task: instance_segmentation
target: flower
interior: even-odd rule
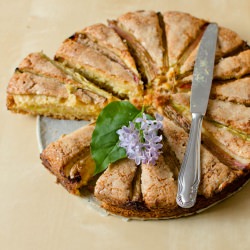
[[[156,114],[156,120],[152,120],[148,119],[146,114],[142,112],[142,117],[136,118],[133,123],[130,120],[128,127],[124,126],[116,132],[119,136],[119,146],[125,149],[128,158],[134,160],[137,165],[141,164],[150,164],[154,165],[159,156],[161,152],[162,145],[161,142],[163,137],[158,135],[158,130],[162,129],[162,119],[163,119],[160,115]]]

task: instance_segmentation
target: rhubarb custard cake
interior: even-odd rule
[[[7,108],[13,112],[47,116],[59,119],[67,119],[88,120],[92,123],[49,144],[40,155],[43,164],[71,194],[83,195],[83,190],[88,190],[99,205],[111,213],[131,218],[173,218],[193,214],[226,198],[237,191],[249,180],[250,174],[250,47],[236,32],[224,27],[219,27],[213,80],[208,108],[203,123],[201,143],[201,177],[196,204],[191,208],[185,209],[178,206],[176,201],[178,173],[183,160],[188,139],[191,121],[190,106],[190,96],[194,65],[201,38],[209,22],[186,13],[171,11],[164,12],[146,11],[136,11],[123,14],[115,20],[108,20],[107,24],[95,24],[76,32],[64,41],[51,59],[42,52],[29,54],[19,65],[9,82],[7,89]]]

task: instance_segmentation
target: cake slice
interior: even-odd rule
[[[58,140],[48,145],[43,151],[40,156],[43,164],[49,171],[57,177],[57,181],[63,186],[71,193],[76,195],[80,195],[80,190],[83,186],[87,185],[93,176],[95,169],[95,163],[91,156],[90,149],[90,144],[94,128],[94,124],[90,124],[79,129],[69,134],[64,136]]]
[[[165,60],[163,42],[162,37],[163,35],[158,16],[154,11],[138,11],[134,12],[130,12],[123,15],[118,18],[117,21],[109,21],[110,26],[114,28],[121,37],[126,40],[130,48],[138,63],[142,73],[149,83],[154,79],[157,74],[161,74],[163,69],[166,69],[166,64]]]
[[[50,59],[42,53],[32,53],[24,59],[16,70],[8,85],[7,92],[7,108],[13,112],[22,113],[26,113],[34,115],[42,115],[62,119],[79,119],[88,120],[95,119],[103,108],[110,102],[116,99],[110,94],[98,88],[82,77],[75,74],[70,75],[64,71],[62,66]],[[77,81],[73,79],[79,79]]]
[[[136,65],[134,59],[131,55],[125,42],[123,42],[120,36],[111,28],[101,23],[99,24],[92,25],[87,27],[78,33],[84,34],[94,43],[96,44],[98,48],[102,51],[102,53],[121,64],[129,70],[132,71],[137,78],[140,79],[140,76],[137,70]]]
[[[217,61],[221,58],[229,55],[239,50],[243,49],[245,43],[239,36],[239,35],[232,31],[228,29],[219,26],[218,39],[216,51],[216,61]],[[184,75],[191,71],[193,68],[199,46],[199,42],[196,46],[182,65],[181,64],[180,70],[180,74]]]
[[[249,106],[250,104],[250,77],[246,77],[239,79],[230,81],[225,83],[218,82],[214,82],[212,86],[211,91],[210,98],[219,100],[228,101],[240,104],[245,104],[243,105]]]
[[[69,67],[82,75],[93,82],[101,88],[111,92],[118,97],[124,99],[128,99],[137,106],[140,106],[142,102],[143,86],[139,79],[134,77],[133,73],[129,71],[120,64],[112,60],[99,51],[89,43],[85,37],[78,33],[77,33],[70,38],[65,40],[60,47],[57,52],[55,57],[57,61],[61,62],[67,67]]]
[[[163,13],[163,18],[165,25],[166,40],[169,66],[175,66],[179,60],[184,54],[185,50],[187,50],[190,45],[195,41],[198,36],[199,40],[201,35],[207,22],[201,19],[196,18],[186,13],[179,12],[175,11],[171,11]]]
[[[250,108],[240,104],[236,104],[231,102],[227,102],[218,100],[209,100],[208,108],[207,110],[206,117],[221,124],[229,127],[235,130],[241,131],[243,133],[250,134]]]
[[[223,59],[216,64],[214,68],[214,74],[213,78],[217,80],[223,80],[238,79],[249,74],[250,74],[250,49],[248,49],[243,51],[236,55],[229,57],[227,57]],[[191,74],[179,80],[179,84],[185,84],[189,83],[189,85],[192,81],[193,75]]]
[[[250,107],[247,107],[244,105],[231,102],[228,102],[215,99],[214,100],[210,99],[208,105],[206,114],[205,119],[211,120],[216,122],[227,127],[229,127],[234,130],[242,133],[249,134],[250,132]],[[176,94],[172,94],[171,97],[169,95],[169,100],[174,108],[179,111],[186,117],[189,112],[189,118],[191,114],[189,110],[190,102],[190,93],[178,93]]]
[[[207,111],[204,119],[215,122],[219,125],[223,126],[231,130],[235,133],[239,133],[246,136],[249,135],[250,112],[250,108],[244,105],[231,102],[223,101],[215,99],[209,99]],[[191,121],[191,114],[189,109],[190,105],[190,93],[177,93],[175,94],[169,95],[167,102],[178,112],[185,117]]]
[[[249,135],[243,133],[238,131],[222,125],[217,122],[213,121],[209,121],[205,119],[203,122],[202,138],[204,142],[216,156],[228,165],[233,168],[240,169],[246,169],[250,167],[250,150]],[[189,132],[191,120],[191,114],[189,110],[189,102],[190,98],[188,94],[180,93],[171,96],[168,104],[164,106],[164,110],[168,116],[183,128],[187,132]]]
[[[222,60],[215,66],[214,71],[214,79],[220,79],[225,80],[235,78],[239,78],[245,75],[250,73],[250,49],[249,49],[242,52],[237,55],[230,57],[228,57]]]
[[[138,216],[142,213],[143,215],[148,217],[160,211],[175,209],[177,205],[175,198],[177,190],[176,180],[177,176],[176,168],[179,164],[174,155],[168,151],[171,149],[164,144],[164,153],[159,158],[156,165],[152,166],[152,165],[143,164],[140,166],[136,166],[134,160],[123,159],[109,165],[108,169],[103,173],[97,181],[95,188],[95,197],[100,201],[102,206],[109,211],[117,213],[121,210],[123,214],[132,214]]]
[[[167,142],[166,138],[163,138],[163,144],[162,153],[159,157],[155,165],[143,164],[141,166],[142,170],[141,179],[141,186],[143,199],[147,207],[151,210],[162,210],[175,209],[177,206],[176,200],[177,190],[177,181],[180,164],[176,158],[174,153],[171,149]]]
[[[142,182],[141,184],[143,199],[147,207],[152,210],[156,209],[157,210],[173,208],[177,207],[176,199],[177,189],[177,182],[173,177],[173,173],[169,170],[168,163],[165,161],[163,156],[160,156],[155,166],[147,165],[142,164]]]
[[[95,197],[99,200],[105,203],[116,206],[124,207],[129,204],[132,200],[133,194],[133,181],[136,175],[137,170],[137,166],[133,160],[123,159],[111,164],[110,164],[106,171],[101,175],[96,184],[95,189]]]
[[[227,56],[236,51],[243,49],[243,46],[245,43],[240,37],[237,33],[234,32],[229,29],[223,27],[219,27],[218,36],[217,46],[216,51],[216,61],[217,61],[221,58]],[[180,74],[183,75],[188,73],[192,71],[193,69],[198,50],[200,43],[198,43],[184,62],[180,67]]]
[[[206,140],[209,144],[209,141],[213,142],[215,145],[221,149],[228,155],[235,159],[234,164],[236,165],[230,165],[233,167],[240,168],[238,169],[250,168],[250,137],[246,135],[241,134],[227,128],[216,123],[205,120],[203,122],[203,126],[204,130],[203,133],[205,137],[206,135]]]
[[[203,146],[201,144],[201,182],[199,187],[198,194],[205,196],[207,198],[214,196],[215,194],[219,192],[237,178],[237,173],[239,172],[233,170],[227,166],[222,163]],[[174,152],[179,162],[183,161],[188,139],[188,134],[180,127],[172,121],[165,117],[164,116],[163,125],[163,131],[164,135],[167,139],[169,144]]]

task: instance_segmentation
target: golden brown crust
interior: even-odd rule
[[[127,43],[130,49],[131,53],[135,59],[138,66],[138,70],[140,71],[141,77],[145,82],[143,83],[150,83],[156,77],[157,73],[157,68],[153,60],[149,54],[149,53],[135,37],[130,33],[121,27],[119,26],[117,21],[111,20],[113,21],[109,21],[109,26],[113,28]]]
[[[160,74],[160,71],[164,65],[163,59],[163,55],[164,51],[162,41],[162,32],[157,15],[154,11],[139,11],[135,12],[130,12],[123,15],[118,18],[118,24],[123,28],[132,34],[142,45],[149,53],[151,57],[156,64],[158,68]]]
[[[83,78],[75,79],[78,76],[68,74],[63,66],[50,59],[45,55],[41,53],[31,53],[22,61],[9,82],[7,89],[7,108],[12,111],[18,113],[27,113],[35,115],[43,115],[60,119],[81,119],[90,120],[96,118],[104,106],[111,101],[115,99],[111,94],[105,92]]]
[[[118,25],[128,32],[132,34],[141,44],[149,54],[156,65],[158,69],[158,73],[160,73],[164,65],[163,58],[164,51],[163,47],[162,38],[162,31],[159,22],[157,14],[153,11],[138,11],[134,12],[130,12],[123,15],[118,18]]]
[[[219,27],[218,40],[216,54],[217,57],[223,57],[233,52],[238,49],[245,44],[244,43],[244,42],[238,34],[231,30],[227,28],[223,27]]]
[[[80,42],[81,37],[77,37],[79,38],[78,42],[68,39],[64,42],[56,53],[56,57],[63,59],[71,64],[76,68],[81,67],[83,68],[87,66],[90,71],[93,67],[93,70],[104,72],[102,73],[107,74],[112,78],[112,74],[118,79],[120,78],[122,82],[134,82],[132,75],[127,72],[122,66],[112,61],[100,53]]]
[[[224,58],[215,65],[214,70],[214,76],[213,78],[217,80],[223,80],[238,79],[246,75],[250,74],[250,50],[248,49],[234,56]],[[193,78],[193,76],[191,72],[190,74],[181,78],[179,82],[184,84],[185,83],[191,83]]]
[[[238,34],[234,32],[229,29],[223,27],[219,27],[218,35],[218,39],[216,51],[216,60],[217,60],[228,55],[233,52],[239,49],[243,46],[244,42],[239,36]],[[194,66],[196,56],[198,51],[199,46],[198,42],[197,45],[192,51],[188,57],[180,68],[180,74],[184,74],[192,70]]]
[[[75,69],[88,78],[99,85],[100,87],[110,91],[116,95],[123,98],[129,98],[132,103],[140,103],[142,100],[142,85],[135,80],[133,74],[127,70],[118,63],[110,59],[104,55],[97,51],[91,47],[81,42],[81,38],[79,37],[79,42],[69,39],[66,40],[57,51],[56,56],[57,60],[64,62],[66,65]]]
[[[71,77],[70,76],[66,74],[52,63],[51,62],[47,56],[41,52],[36,52],[38,53],[31,53],[26,57],[24,58],[20,64],[19,63],[18,70],[19,70],[23,72],[28,72],[32,73],[49,77],[56,78],[59,80],[64,81],[70,81]]]
[[[208,106],[206,114],[206,118],[213,121],[243,132],[249,134],[250,132],[249,128],[250,126],[250,107],[247,107],[244,105],[231,102],[227,102],[215,99],[215,100],[209,99]],[[185,109],[180,111],[186,117],[191,119],[191,114],[188,112],[190,103],[190,93],[176,93],[178,94],[173,94],[169,97],[172,102],[173,106],[180,105],[180,109]]]
[[[250,106],[250,77],[246,77],[244,78],[243,78],[224,83],[220,83],[219,81],[216,85],[216,83],[213,84],[211,90],[211,98],[220,100],[233,102],[243,104]]]
[[[214,79],[223,79],[221,80],[237,78],[235,79],[237,79],[245,75],[250,73],[250,50],[246,50],[242,52],[235,56],[229,57],[222,60],[216,65],[215,64],[214,73]]]
[[[89,38],[96,43],[102,48],[103,48],[107,49],[104,51],[108,51],[113,53],[119,57],[125,64],[128,68],[128,69],[132,70],[137,77],[139,77],[139,74],[137,70],[135,62],[129,51],[127,46],[122,40],[120,36],[111,28],[103,24],[94,24],[96,25],[89,26],[87,27],[83,30],[80,32],[86,34],[88,38]]]
[[[205,119],[203,122],[202,141],[204,144],[210,151],[215,156],[222,162],[226,165],[232,168],[237,169],[249,169],[250,167],[249,141],[246,134],[239,133],[236,131],[215,122],[211,122]],[[176,104],[169,102],[165,104],[163,109],[164,113],[181,127],[188,133],[190,129],[191,118],[190,113],[188,107],[182,106],[184,104],[179,102],[183,99],[183,96],[188,96],[184,93],[179,93],[171,96],[180,106],[176,110]],[[181,98],[176,98],[181,95]]]
[[[206,147],[201,146],[201,181],[199,187],[198,193],[202,195],[207,198],[214,196],[215,194],[219,192],[227,185],[228,185],[234,181],[237,177],[237,176],[233,170],[229,167],[220,162],[217,157],[216,157],[209,151],[205,148]]]
[[[226,165],[233,169],[238,170],[240,170],[249,171],[250,167],[250,162],[247,158],[240,157],[236,154],[232,153],[232,148],[230,151],[228,147],[223,145],[225,138],[218,138],[218,140],[211,134],[209,132],[205,131],[202,135],[202,140],[207,149],[222,162]],[[235,138],[236,143],[232,143],[238,145],[238,140]]]
[[[91,161],[88,156],[90,156],[90,144],[94,127],[95,126],[91,124],[81,128],[74,132],[68,135],[64,136],[55,142],[51,143],[44,149],[40,156],[41,159],[44,166],[52,172],[57,178],[60,183],[71,193],[79,195],[80,194],[79,189],[91,178],[93,174],[93,170],[89,164],[87,166],[85,165]],[[85,160],[86,163],[80,161]],[[88,179],[86,181],[83,177]],[[85,176],[81,176],[82,173]]]
[[[79,88],[74,93],[77,98],[82,102],[88,104],[94,103],[95,104],[104,104],[106,102],[106,98],[88,90]]]
[[[180,207],[172,208],[173,209],[151,210],[147,209],[143,203],[130,203],[126,204],[122,207],[115,206],[102,202],[101,206],[108,211],[113,214],[123,216],[128,218],[143,219],[165,219],[176,218],[193,214],[200,212],[204,209],[208,208],[208,207],[213,205],[232,195],[233,193],[238,191],[242,186],[248,182],[250,175],[249,173],[245,174],[243,173],[238,175],[236,179],[229,185],[224,186],[222,191],[209,198],[206,198],[203,196],[198,195],[196,203],[193,207],[188,209],[184,209]]]
[[[111,164],[108,168],[101,176],[98,180],[95,187],[95,195],[99,200],[110,203],[110,204],[119,206],[131,200],[132,196],[132,182],[135,176],[136,172],[136,166],[134,161],[128,159],[124,159]]]
[[[207,120],[206,116],[203,125],[202,137],[205,143],[209,145],[215,155],[220,158],[226,159],[225,163],[229,166],[242,169],[249,168],[250,162],[250,146],[248,138],[247,140],[247,135],[232,129],[228,127],[222,125],[217,122]],[[169,100],[164,106],[164,111],[167,115],[169,117],[183,128],[188,133],[190,129],[191,117],[189,110],[190,95],[187,93],[176,93],[169,96]],[[220,153],[216,153],[220,151]]]
[[[176,201],[177,187],[176,179],[175,181],[172,171],[170,170],[169,163],[165,160],[162,154],[155,165],[142,164],[141,186],[143,199],[145,203],[147,208],[152,209],[168,209],[172,207],[177,207]]]
[[[206,23],[206,21],[194,17],[186,13],[178,12],[174,11],[164,12],[163,16],[165,24],[165,29],[167,41],[168,60],[171,67],[176,64],[187,47],[192,43],[202,30],[201,29]]]
[[[120,51],[124,51],[122,50],[128,51],[128,50],[127,46],[123,42],[117,33],[111,28],[101,23],[97,24],[95,24],[87,27],[83,29],[80,33],[84,33],[85,34],[89,37],[96,42],[103,44],[112,49],[117,49]]]
[[[244,132],[248,134],[250,133],[250,108],[240,104],[230,103],[232,102],[226,102],[218,100],[209,100],[208,108],[207,111],[206,115],[208,118],[213,120],[217,122]]]
[[[199,193],[206,197],[210,197],[220,189],[220,187],[225,185],[233,181],[235,177],[232,172],[230,168],[223,164],[213,155],[205,148],[201,144],[201,181],[199,189]],[[185,152],[188,139],[188,134],[182,128],[178,126],[172,121],[165,117],[164,116],[163,125],[163,131],[164,135],[167,139],[170,146],[174,152],[179,162],[182,162],[184,157]]]
[[[64,84],[56,79],[57,78],[45,78],[42,76],[37,75],[26,72],[22,73],[18,71],[16,71],[8,84],[7,93],[11,95],[26,95],[24,94],[31,95],[40,95],[51,96],[61,98],[68,98],[68,92]]]
[[[217,126],[213,123],[209,121],[204,120],[203,122],[203,126],[209,134],[210,134],[223,145],[230,151],[234,154],[239,156],[239,158],[243,158],[250,161],[250,141],[245,139],[244,140],[243,134],[241,138],[240,135],[236,135],[236,133],[230,132],[227,128],[217,125]]]

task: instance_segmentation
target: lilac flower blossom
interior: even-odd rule
[[[162,145],[161,142],[163,137],[158,135],[158,130],[162,130],[162,119],[163,119],[160,115],[156,114],[156,120],[148,120],[144,112],[141,118],[135,118],[134,122],[130,122],[128,127],[124,126],[116,132],[119,136],[119,146],[125,148],[127,155],[129,159],[133,159],[137,165],[141,164],[150,164],[154,165],[159,156],[161,152]]]

